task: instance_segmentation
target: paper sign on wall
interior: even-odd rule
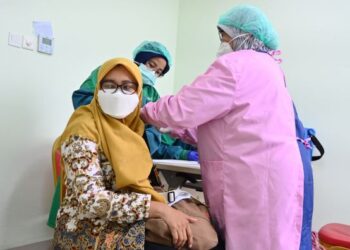
[[[39,36],[50,38],[52,39],[53,37],[53,32],[51,22],[47,21],[33,21],[33,27],[36,35]]]

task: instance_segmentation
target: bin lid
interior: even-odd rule
[[[322,242],[335,246],[345,247],[350,248],[350,225],[348,225],[337,223],[329,223],[331,224],[327,224],[320,229],[318,233],[319,238]]]

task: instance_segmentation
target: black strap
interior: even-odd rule
[[[322,158],[325,152],[323,147],[319,140],[318,140],[316,136],[312,135],[314,136],[311,136],[311,140],[314,145],[318,150],[320,153],[320,155],[316,156],[312,156],[312,161],[316,161]]]

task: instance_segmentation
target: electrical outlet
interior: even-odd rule
[[[36,38],[32,36],[23,36],[23,39],[22,48],[30,50],[35,50],[36,46]]]

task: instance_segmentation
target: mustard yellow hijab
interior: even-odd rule
[[[152,166],[152,161],[146,144],[142,137],[144,130],[144,124],[139,117],[142,99],[142,78],[138,67],[130,60],[123,58],[114,58],[106,62],[100,67],[94,97],[89,105],[83,106],[76,110],[71,117],[64,132],[61,136],[59,146],[72,136],[78,136],[89,139],[96,142],[107,158],[113,168],[116,178],[116,186],[118,190],[125,190],[148,194],[152,194],[152,200],[160,201],[164,202],[163,197],[156,192],[150,184],[148,179]],[[104,114],[99,106],[97,94],[100,88],[100,83],[104,76],[117,65],[122,65],[133,75],[138,84],[138,91],[139,103],[136,109],[124,119],[119,120]],[[65,169],[62,166],[61,171]],[[61,190],[63,196],[64,190]]]

